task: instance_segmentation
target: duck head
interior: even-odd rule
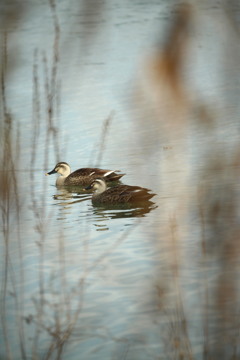
[[[93,189],[95,195],[96,194],[100,194],[106,190],[107,188],[106,181],[102,178],[97,178],[95,179],[90,183],[91,184],[84,189],[87,190]]]
[[[53,170],[45,174],[47,175],[51,175],[57,173],[58,173],[63,176],[66,177],[71,173],[71,170],[69,164],[65,162],[61,162],[57,163]]]

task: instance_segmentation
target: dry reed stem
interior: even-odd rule
[[[6,95],[6,77],[8,66],[7,34],[5,32],[4,36],[2,50],[3,48],[1,63],[1,97],[0,101],[2,105],[3,110],[1,115],[3,132],[0,144],[2,152],[1,159],[2,167],[0,181],[0,193],[1,215],[4,242],[5,248],[5,253],[3,257],[3,283],[1,287],[1,320],[3,328],[4,340],[7,357],[11,360],[12,356],[11,345],[9,341],[9,331],[7,319],[8,318],[7,299],[11,292],[14,303],[16,315],[16,322],[18,331],[20,351],[22,359],[26,359],[25,336],[23,322],[21,315],[24,311],[24,300],[25,296],[24,292],[25,276],[23,265],[23,258],[22,239],[20,235],[20,216],[21,208],[19,192],[19,184],[17,180],[16,165],[20,163],[20,136],[19,127],[15,130],[13,127],[14,123],[8,107]],[[16,229],[16,243],[19,259],[19,271],[15,273],[15,262],[12,258],[11,251],[12,231]],[[23,285],[19,287],[19,282]]]

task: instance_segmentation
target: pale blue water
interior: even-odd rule
[[[52,136],[46,141],[47,108],[46,89],[46,75],[43,58],[46,58],[48,77],[51,69],[54,32],[49,3],[22,2],[16,22],[8,23],[8,47],[9,69],[7,79],[7,103],[14,120],[14,129],[19,126],[21,137],[20,161],[17,165],[20,205],[19,224],[14,208],[10,216],[10,230],[8,246],[1,240],[2,265],[1,270],[1,317],[0,358],[5,359],[117,359],[137,360],[174,358],[175,337],[170,330],[172,324],[182,318],[173,312],[167,298],[183,304],[183,311],[188,321],[188,335],[192,345],[192,352],[197,360],[202,358],[204,311],[206,283],[200,282],[206,271],[208,284],[215,284],[217,264],[206,261],[206,268],[202,266],[201,237],[199,228],[194,226],[181,248],[184,254],[179,281],[182,291],[181,296],[170,287],[176,280],[173,259],[174,246],[159,236],[159,230],[165,225],[166,218],[162,216],[162,201],[167,198],[172,203],[171,194],[162,193],[159,184],[162,180],[158,165],[164,156],[161,143],[157,152],[158,140],[139,142],[136,133],[148,139],[147,134],[152,132],[150,118],[145,130],[138,129],[133,120],[138,116],[131,96],[140,66],[145,55],[156,49],[157,43],[162,41],[165,27],[171,18],[173,1],[119,1],[93,2],[90,8],[84,2],[60,0],[55,6],[60,27],[59,50],[59,63],[57,69],[57,105],[54,109],[54,125],[57,129],[58,159]],[[92,166],[122,170],[125,174],[123,183],[148,187],[156,194],[154,206],[144,213],[137,210],[104,210],[92,207],[89,195],[55,189],[55,176],[45,177],[45,172],[51,170],[58,160],[69,162],[73,171],[79,167]],[[39,93],[39,134],[34,142],[33,107],[33,62],[37,65]],[[107,130],[101,158],[98,162],[104,122],[110,115],[112,119]],[[196,152],[207,150],[190,142],[193,151],[189,156],[195,167]],[[54,348],[49,356],[47,352],[52,342],[58,345],[66,339],[61,355]],[[36,153],[35,161],[30,165],[34,145]],[[190,220],[195,225],[195,213],[191,213]],[[177,172],[172,187],[178,186]],[[228,128],[229,138],[236,130]],[[8,3],[0,5],[1,9],[10,7]],[[198,169],[192,176],[198,178]],[[20,351],[22,338],[24,352]],[[222,141],[223,133],[217,140]]]

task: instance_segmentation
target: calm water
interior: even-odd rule
[[[57,1],[54,18],[48,3],[37,4],[32,1],[6,3],[0,5],[7,12],[2,27],[8,30],[7,46],[8,64],[6,93],[7,105],[13,119],[14,137],[19,126],[20,136],[20,154],[16,164],[18,208],[13,204],[7,221],[3,220],[1,227],[1,318],[0,359],[126,359],[133,360],[181,358],[175,354],[183,353],[186,359],[203,359],[204,343],[214,352],[215,344],[219,341],[216,329],[219,321],[214,297],[221,265],[218,257],[211,248],[204,252],[202,230],[195,205],[182,224],[183,242],[178,240],[173,208],[185,169],[180,157],[179,168],[168,168],[169,179],[163,177],[159,164],[170,158],[173,145],[166,138],[159,142],[158,127],[133,100],[133,95],[142,63],[146,57],[163,43],[165,31],[172,18],[174,1],[129,1],[83,2]],[[93,207],[89,194],[55,188],[55,176],[45,177],[45,172],[51,170],[59,160],[68,162],[73,170],[81,167],[94,166],[122,170],[125,174],[123,183],[147,187],[157,194],[154,198],[155,205],[147,209],[107,210]],[[191,185],[185,184],[190,197],[195,190],[194,183],[203,175],[204,161],[212,152],[212,144],[218,144],[231,154],[239,139],[239,129],[235,120],[239,112],[236,88],[230,90],[228,82],[214,82],[214,60],[203,67],[200,59],[199,69],[195,73],[191,65],[188,72],[202,99],[224,99],[229,105],[223,117],[229,116],[229,125],[216,130],[217,138],[193,125],[187,135],[187,157],[191,167]],[[206,5],[206,13],[218,14],[220,7],[218,1]],[[171,230],[172,238],[166,238],[162,229],[168,226]],[[53,59],[54,40],[59,59],[57,66]],[[52,124],[48,122],[49,104],[53,106]],[[235,278],[238,274],[238,265],[228,270]],[[212,35],[207,33],[207,49],[211,49]],[[231,185],[239,196],[239,187],[234,178]],[[54,32],[54,19],[58,22],[61,33]],[[239,13],[238,4],[232,2],[237,20]],[[237,294],[233,304],[235,310],[239,305]],[[140,126],[145,115],[145,127]],[[226,90],[230,99],[223,97]],[[171,177],[171,187],[166,187]],[[206,181],[212,181],[210,174]],[[52,93],[54,100],[49,103]],[[204,47],[200,41],[198,48]]]

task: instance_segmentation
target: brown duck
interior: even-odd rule
[[[95,168],[82,168],[75,171],[71,173],[71,169],[68,163],[64,162],[60,162],[56,164],[53,170],[45,174],[48,175],[59,173],[60,175],[56,181],[56,186],[86,186],[90,182],[96,178],[100,176],[101,177],[105,177],[106,181],[111,182],[117,181],[124,175],[123,173],[117,174],[118,170],[112,171],[114,170],[110,170]]]
[[[148,203],[151,198],[157,194],[149,193],[149,189],[138,186],[123,185],[119,185],[109,188],[107,188],[106,182],[104,178],[95,178],[88,187],[85,188],[86,190],[93,189],[92,202],[95,205],[116,205],[125,204],[142,205]]]

